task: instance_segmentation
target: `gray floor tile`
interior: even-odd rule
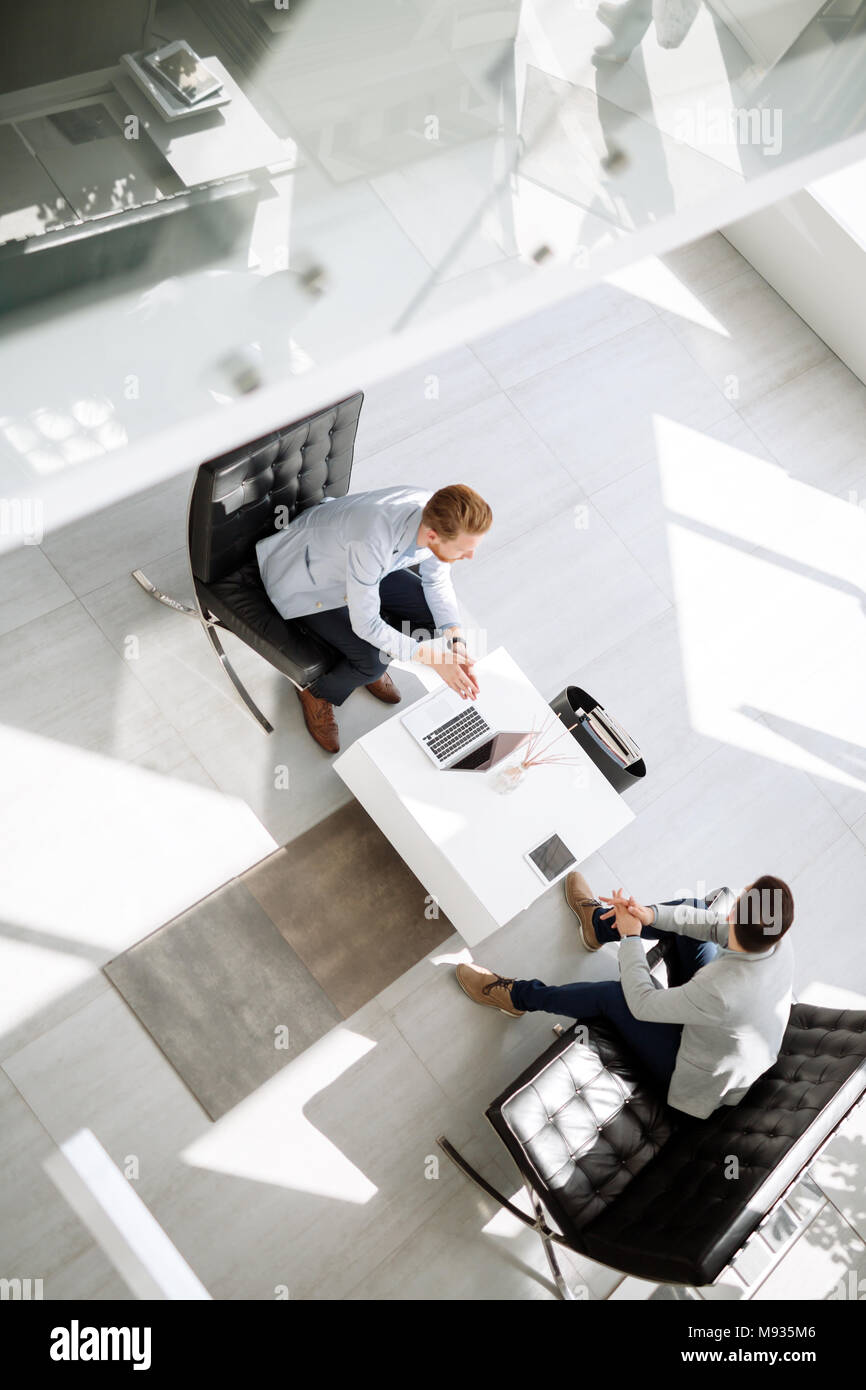
[[[566,683],[565,677],[667,610],[668,602],[594,508],[580,504],[512,542],[505,550],[477,558],[460,583],[460,591],[475,613],[484,617],[488,649],[503,644],[541,692],[552,699]],[[540,590],[532,580],[537,574],[543,580]]]
[[[700,324],[680,315],[665,313],[664,318],[709,377],[735,404],[752,402],[831,357],[827,346],[750,266],[740,275],[701,293],[701,308],[710,321]]]
[[[11,631],[71,601],[74,595],[42,551],[36,546],[27,544],[0,556],[0,634]]]
[[[42,1280],[42,1297],[47,1300],[70,1298],[86,1300],[104,1297],[126,1297],[125,1285],[42,1168],[42,1162],[56,1147],[4,1072],[0,1072],[0,1133],[3,1142],[0,1157],[4,1177],[0,1199],[0,1238],[3,1278]]]
[[[116,756],[135,757],[165,741],[167,731],[155,705],[111,647],[79,602],[73,601],[0,637],[0,702],[6,723],[28,732]]]
[[[775,463],[768,450],[737,414],[701,430],[682,429],[667,441],[659,459],[644,465],[592,494],[592,503],[663,592],[675,603],[678,597],[670,548],[671,527],[685,523],[707,527],[721,536],[729,535],[740,551],[752,552],[762,539],[766,528],[766,498],[755,485],[756,462]]]
[[[675,609],[670,609],[606,652],[587,661],[576,663],[563,682],[584,689],[604,706],[638,743],[647,769],[645,777],[636,780],[624,796],[636,814],[686,777],[692,777],[696,788],[700,787],[704,761],[722,746],[719,740],[696,730],[689,706],[689,690],[680,659],[680,636]],[[634,680],[634,671],[651,672],[651,678]]]
[[[677,249],[661,258],[664,265],[694,294],[698,296],[723,284],[749,268],[746,261],[721,232],[715,232]]]
[[[217,1296],[271,1297],[274,1284],[284,1283],[293,1299],[342,1299],[425,1222],[433,1212],[461,1191],[466,1181],[450,1164],[441,1164],[438,1179],[429,1177],[436,1135],[446,1132],[459,1147],[473,1136],[387,1016],[369,1006],[292,1062],[243,1105],[186,1150],[186,1161],[201,1171],[222,1172],[240,1191],[230,1200],[233,1219],[232,1248],[212,1237],[195,1265]]]
[[[693,782],[688,776],[646,807],[641,816],[604,847],[604,856],[621,884],[641,900],[658,900],[682,895],[695,896],[701,884],[707,889],[724,883],[738,889],[762,873],[774,873],[789,881],[812,863],[844,833],[844,824],[816,789],[796,771],[733,747],[723,747],[702,763]]]
[[[272,668],[266,668],[268,683],[260,702],[274,726],[274,734],[266,737],[238,702],[219,716],[206,718],[184,729],[184,740],[221,792],[241,800],[250,807],[278,844],[288,843],[349,801],[350,793],[331,765],[331,758],[312,739],[305,729],[301,708],[293,687]],[[353,693],[337,713],[342,747],[347,746],[394,712],[363,689]],[[422,684],[409,672],[395,669],[391,675],[407,703],[424,694]]]
[[[366,482],[366,466],[359,466],[371,456],[428,429],[498,391],[496,380],[468,348],[458,347],[441,356],[420,364],[404,373],[375,384],[366,390],[356,441],[353,491],[373,485]]]
[[[851,831],[843,830],[842,834],[807,865],[798,870],[791,880],[795,906],[795,991],[801,994],[809,988],[811,998],[820,985],[861,992],[866,1009],[866,943],[857,936],[840,930],[835,922],[830,930],[822,929],[821,924],[827,917],[828,906],[841,893],[850,894],[855,901],[866,892],[866,849]]]
[[[368,459],[364,463],[365,486],[372,488],[406,484],[407,480],[434,489],[459,481],[471,486],[487,500],[493,512],[493,527],[478,547],[478,560],[518,540],[536,525],[572,511],[584,499],[581,489],[506,396],[501,393],[435,424]],[[454,582],[459,597],[462,593],[468,563],[455,565]]]
[[[409,1239],[359,1282],[348,1296],[351,1300],[379,1301],[408,1300],[489,1301],[530,1301],[557,1298],[540,1240],[459,1173],[460,1184],[439,1207]],[[480,1166],[476,1143],[463,1144],[460,1151],[473,1166]],[[575,1259],[574,1283],[579,1282],[580,1266]],[[586,1300],[590,1300],[589,1283],[584,1280]]]
[[[510,325],[471,343],[473,351],[502,387],[508,388],[653,318],[654,312],[652,305],[611,284],[601,284],[523,320],[517,328]]]
[[[732,413],[732,407],[717,384],[698,366],[667,325],[656,318],[509,389],[510,398],[585,491],[590,494],[654,458],[658,449],[657,422],[660,417],[698,430],[716,424]]]
[[[196,724],[243,712],[243,707],[199,623],[156,602],[127,573],[88,593],[81,601],[131,673],[174,728],[183,731]],[[265,704],[272,692],[287,683],[264,659],[228,632],[220,636],[230,661],[253,697]],[[183,603],[192,604],[192,583],[185,549],[146,564],[146,576],[165,593]]]
[[[82,595],[185,545],[187,504],[192,481],[192,473],[184,474],[92,514],[45,536],[43,548],[57,571],[75,593]]]
[[[849,490],[859,488],[860,497],[866,494],[862,448],[858,444],[866,427],[866,390],[863,383],[837,358],[831,356],[801,372],[793,379],[776,386],[755,399],[738,401],[739,413],[792,477],[845,499]]]

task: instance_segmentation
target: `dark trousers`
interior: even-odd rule
[[[674,1069],[682,1030],[682,1025],[641,1020],[631,1014],[620,981],[581,982],[555,987],[546,986],[539,980],[514,981],[510,996],[515,1007],[528,1011],[544,1011],[557,1015],[583,1020],[601,1016],[609,1019],[624,1039],[661,1084],[667,1087]],[[670,939],[676,948],[667,960],[669,983],[672,987],[683,984],[716,956],[718,947],[713,943],[649,927],[642,927],[640,935],[651,940]],[[605,907],[599,907],[593,913],[593,923],[597,938],[600,942],[619,941],[619,932],[600,917]],[[674,900],[704,907],[704,901],[693,899]]]
[[[303,625],[340,655],[336,664],[308,687],[312,694],[339,707],[357,687],[373,683],[383,675],[391,659],[373,645],[358,637],[351,625],[348,606],[303,616]],[[435,623],[426,601],[420,577],[410,570],[404,569],[389,573],[379,585],[380,614],[389,625],[401,630],[403,622],[408,622],[411,631],[420,639],[434,636]]]

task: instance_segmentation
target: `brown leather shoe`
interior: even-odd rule
[[[565,895],[567,903],[578,919],[580,936],[584,947],[589,951],[595,951],[601,948],[602,944],[596,936],[592,920],[594,909],[600,905],[598,900],[593,897],[592,892],[585,878],[579,872],[572,871],[565,878]]]
[[[456,968],[456,978],[466,994],[475,1002],[481,1005],[495,1008],[511,1017],[522,1017],[525,1011],[516,1009],[511,1001],[511,987],[514,983],[513,979],[499,976],[483,967],[461,963]]]
[[[402,697],[400,692],[386,671],[380,678],[366,687],[372,694],[385,703],[394,704],[399,703]]]
[[[308,730],[316,742],[328,753],[336,753],[340,752],[339,732],[334,713],[333,706],[330,702],[317,698],[308,690],[298,690],[297,693],[303,709],[304,719]]]

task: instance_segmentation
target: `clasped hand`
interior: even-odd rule
[[[641,927],[651,925],[654,920],[654,913],[652,908],[640,905],[633,896],[626,896],[621,888],[614,891],[612,896],[601,896],[600,901],[610,905],[609,910],[601,915],[603,919],[614,918],[614,924],[621,937],[627,936],[640,935]]]

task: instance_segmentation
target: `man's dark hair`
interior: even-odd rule
[[[788,885],[780,878],[770,875],[763,875],[739,896],[736,904],[734,923],[737,940],[746,952],[760,953],[767,950],[783,937],[792,924],[794,915],[793,896]]]

